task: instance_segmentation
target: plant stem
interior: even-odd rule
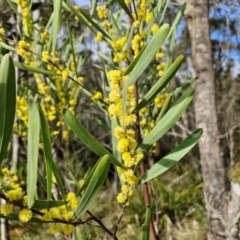
[[[136,137],[137,143],[139,146],[142,142],[142,139],[140,129],[140,119],[139,112],[137,112],[136,115]],[[147,182],[146,182],[142,184],[144,197],[145,204],[146,206],[149,205],[151,206],[151,204],[149,190]],[[153,224],[152,217],[150,220],[150,232],[152,236],[153,240],[158,240],[155,229]],[[134,85],[134,91],[135,103],[137,107],[139,97],[138,94],[138,83],[137,81]],[[145,165],[144,161],[143,161],[140,166],[140,171],[142,176],[146,171],[145,169]]]

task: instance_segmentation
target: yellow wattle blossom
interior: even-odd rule
[[[75,194],[76,193],[70,192],[67,194],[67,199],[69,207],[73,209],[76,209],[78,207],[79,201]]]
[[[96,38],[95,36],[95,41],[98,42],[104,41],[103,40],[103,34],[100,32],[98,32]]]
[[[119,152],[124,152],[128,151],[129,146],[130,144],[129,139],[125,138],[121,138],[118,143],[117,148]]]
[[[67,69],[63,69],[65,70],[62,70],[61,74],[63,78],[63,79],[67,79],[69,75],[69,70]]]
[[[150,13],[148,9],[145,19],[145,20],[148,24],[152,19],[152,17],[153,15],[151,11]]]
[[[2,28],[0,28],[0,38],[0,42],[4,40],[3,39],[1,36],[4,36],[5,34],[5,30]]]
[[[159,28],[159,26],[158,25],[154,23],[151,29],[153,35],[155,35],[157,32]]]
[[[166,100],[169,95],[170,94],[161,94],[161,95],[155,98],[154,101],[156,104],[158,108],[162,108],[162,107],[164,104]]]
[[[64,214],[64,218],[67,222],[68,221],[72,218],[73,214],[73,212],[68,212]]]
[[[46,44],[49,40],[49,34],[47,29],[45,29],[40,35],[41,37],[44,41]]]
[[[97,12],[98,16],[100,19],[104,19],[108,17],[106,9],[106,4],[102,4],[104,5],[99,5],[97,8]]]
[[[80,179],[78,183],[80,188],[82,187],[85,182],[84,178],[83,180],[82,178],[81,181]]]
[[[5,204],[1,206],[1,211],[0,209],[1,213],[2,214],[4,214],[2,215],[7,216],[13,212],[13,204],[6,203],[8,204]]]
[[[5,194],[9,201],[14,201],[22,199],[22,198],[24,195],[24,190],[23,192],[22,188],[16,188],[18,189],[10,190]]]
[[[119,193],[117,197],[117,201],[120,203],[124,203],[127,199],[126,194],[125,196],[122,192],[120,193]]]
[[[47,51],[43,51],[42,54],[42,58],[43,62],[49,63],[47,62],[49,62],[51,58],[48,52]]]
[[[33,215],[31,210],[27,209],[22,209],[19,213],[19,220],[24,223],[29,222],[27,221],[31,220],[32,216]]]
[[[64,234],[69,235],[71,234],[73,230],[73,226],[69,224],[63,224],[62,229]]]
[[[50,225],[50,231],[53,235],[54,234],[58,233],[61,229],[61,225],[58,223],[54,223]]]
[[[102,100],[102,93],[98,91],[96,92],[95,92],[93,96],[91,98],[92,101],[96,103],[97,102],[100,100]]]

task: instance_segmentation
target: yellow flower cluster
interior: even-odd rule
[[[4,186],[2,190],[6,197],[7,201],[7,203],[1,206],[1,212],[4,216],[8,216],[10,214],[14,211],[14,202],[17,201],[22,200],[24,203],[24,199],[27,199],[27,196],[21,187],[18,181],[18,177],[8,169],[3,167],[2,171],[3,175],[2,181]],[[24,208],[19,213],[19,220],[22,222],[28,222],[32,217],[32,212],[30,209]]]
[[[146,37],[147,35],[145,31],[140,31],[139,34],[134,35],[133,39],[132,40],[132,48],[134,52],[135,58],[144,46]]]
[[[14,130],[16,134],[24,138],[27,134],[26,129],[27,131],[28,117],[28,107],[27,100],[23,97],[21,97],[17,96],[16,107],[16,113],[19,120],[19,122],[14,124]]]
[[[99,19],[106,19],[108,17],[107,13],[106,4],[102,4],[104,5],[99,5],[97,8],[97,12]]]
[[[22,40],[20,40],[17,45],[17,54],[24,58],[25,60],[25,62],[23,62],[32,66],[34,66],[33,58],[31,53],[30,51],[31,47],[30,44]]]
[[[114,56],[113,61],[117,63],[119,63],[123,61],[127,61],[127,57],[129,53],[129,50],[123,50],[125,45],[127,41],[127,37],[125,36],[123,36],[123,37],[117,40],[118,39],[116,39],[111,42],[111,46],[112,46],[114,52]]]
[[[103,40],[103,34],[100,32],[98,32],[96,38],[95,36],[95,41],[98,42],[104,41]]]
[[[106,100],[109,104],[108,111],[110,118],[116,117],[121,124],[114,129],[114,135],[118,140],[117,150],[121,153],[123,163],[127,170],[125,170],[118,168],[122,181],[126,183],[126,187],[128,187],[128,191],[124,188],[121,189],[121,191],[117,197],[117,200],[121,203],[127,203],[128,196],[130,196],[132,192],[131,188],[136,186],[139,180],[134,174],[133,169],[143,157],[143,153],[140,152],[138,153],[135,152],[135,148],[137,147],[137,143],[135,139],[135,133],[132,128],[136,120],[136,116],[131,113],[135,105],[134,92],[133,93],[134,87],[132,86],[128,87],[126,91],[126,110],[123,114],[122,103],[122,95],[123,87],[127,80],[129,76],[123,76],[125,69],[122,69],[122,71],[118,70],[112,70],[107,73],[108,78],[110,83],[111,90]]]
[[[16,0],[17,5],[20,7],[20,12],[22,16],[22,21],[23,27],[25,34],[30,36],[33,30],[33,25],[31,17],[31,10],[30,5],[29,5],[27,0]]]
[[[120,26],[119,29],[112,28],[111,23],[106,19],[107,17],[106,4],[97,7],[99,20],[102,20],[102,25],[109,34],[112,40],[106,43],[112,48],[113,57],[113,61],[119,69],[111,70],[107,72],[107,77],[109,81],[110,89],[108,96],[104,101],[108,104],[108,114],[111,119],[116,118],[119,125],[114,130],[114,136],[118,139],[117,149],[121,154],[121,159],[123,164],[126,168],[126,170],[118,168],[122,181],[126,183],[117,197],[118,202],[126,204],[128,203],[128,198],[132,192],[132,188],[138,184],[138,178],[135,176],[134,171],[135,166],[143,159],[144,155],[142,152],[136,152],[137,144],[134,131],[136,120],[136,115],[131,113],[136,105],[136,101],[134,95],[134,89],[133,85],[125,89],[124,86],[128,79],[128,76],[124,76],[125,69],[119,70],[122,66],[127,66],[132,59],[135,58],[148,42],[147,36],[148,24],[152,24],[151,29],[152,37],[156,34],[159,28],[158,24],[152,22],[153,18],[153,13],[150,2],[146,0],[135,0],[132,11],[134,31],[131,37],[131,42],[128,41],[128,37],[124,35],[120,36],[119,32]],[[139,111],[140,121],[141,133],[146,136],[148,135],[155,125],[155,121],[149,115],[149,109],[144,108]],[[155,58],[158,63],[156,67],[159,76],[163,75],[165,68],[165,64],[161,59],[165,56],[161,47]],[[161,95],[155,98],[155,102],[158,108],[161,108],[166,99],[167,95]],[[98,32],[95,41],[103,41],[103,35]],[[126,94],[125,98],[126,100],[124,108],[123,106],[123,94]],[[125,0],[125,4],[131,4],[132,0]],[[93,95],[92,100],[95,101],[97,95]]]
[[[163,76],[165,67],[165,62],[162,62],[162,58],[164,57],[164,53],[163,52],[162,47],[161,47],[155,57],[158,62],[159,60],[159,64],[156,66],[158,73],[158,74],[160,77]]]
[[[49,40],[49,34],[47,29],[45,29],[40,35],[44,42],[47,43]]]
[[[155,98],[154,101],[156,104],[156,105],[158,108],[162,108],[166,100],[169,95],[170,94],[164,93],[166,94],[162,94]]]
[[[91,98],[92,101],[96,103],[97,102],[100,100],[102,100],[102,93],[98,91],[97,90]]]
[[[0,42],[3,41],[3,38],[2,38],[5,34],[5,30],[2,28],[0,28]]]
[[[1,206],[0,211],[4,216],[9,216],[15,209],[19,208],[19,204],[23,203],[18,215],[20,221],[24,223],[28,222],[32,219],[33,215],[32,209],[27,208],[27,204],[28,198],[18,182],[18,177],[14,174],[7,168],[2,168],[3,177],[1,178],[1,182],[4,187],[1,188],[2,192],[6,196],[7,202]],[[60,231],[67,235],[71,234],[73,230],[73,225],[70,224],[74,211],[78,206],[80,201],[77,197],[72,191],[67,194],[67,206],[63,205],[59,207],[55,207],[48,209],[43,209],[40,211],[42,215],[38,215],[39,220],[53,222],[50,226],[50,232],[54,234]],[[62,221],[63,220],[67,222],[62,224],[55,222],[58,220]],[[15,204],[16,200],[18,202]],[[14,210],[14,205],[16,206]]]

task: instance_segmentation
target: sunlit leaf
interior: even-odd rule
[[[29,72],[37,73],[41,74],[50,75],[56,75],[56,73],[50,71],[35,67],[30,66],[26,64],[18,62],[19,61],[14,61],[14,63],[15,67],[16,67],[22,70]]]
[[[174,106],[172,106],[169,110],[155,126],[151,131],[148,136],[144,138],[143,141],[137,150],[145,152],[148,151],[150,146],[164,135],[176,122],[177,121],[188,106],[192,100],[194,92],[191,88],[176,102]]]
[[[180,55],[175,61],[167,70],[163,75],[154,85],[144,97],[141,101],[136,107],[133,111],[133,112],[137,112],[138,111],[145,106],[152,100],[153,100],[158,93],[167,86],[176,73],[180,67],[183,61],[184,57],[183,55]]]
[[[53,13],[52,28],[52,32],[50,36],[51,40],[52,50],[53,55],[55,52],[56,47],[57,39],[58,32],[61,20],[62,1],[63,0],[54,0],[53,3]]]
[[[29,101],[28,114],[28,135],[27,156],[27,186],[28,202],[28,206],[30,209],[34,202],[34,199],[36,191],[37,180],[38,164],[39,140],[40,122],[38,109],[37,105],[34,101],[34,100],[30,99]]]
[[[127,87],[128,87],[133,84],[144,71],[147,68],[154,57],[159,50],[159,49],[163,44],[164,43],[169,31],[169,27],[170,28],[168,24],[163,24],[165,25],[161,26],[157,33],[154,35],[152,39],[148,44],[141,56],[138,60],[134,68],[131,73],[129,78],[127,82]]]
[[[150,231],[150,227],[151,213],[151,209],[149,205],[147,205],[146,208],[146,215],[144,224],[142,225],[141,236],[141,240],[149,240],[150,234],[149,235]]]
[[[151,167],[141,178],[141,183],[147,182],[148,181],[160,175],[169,169],[186,155],[196,144],[200,138],[203,132],[202,129],[198,129],[193,132],[182,142],[167,155],[160,160]]]
[[[108,155],[104,155],[101,159],[94,172],[87,188],[84,194],[81,199],[80,203],[77,209],[75,210],[73,220],[80,217],[83,214],[87,211],[92,203],[95,199],[107,176],[110,164],[110,159],[112,158]]]
[[[32,208],[37,209],[49,209],[54,207],[58,207],[64,205],[65,203],[65,201],[50,201],[40,200],[36,200],[35,199],[34,204]]]
[[[45,158],[46,171],[47,179],[47,198],[49,201],[51,197],[52,183],[52,171],[56,179],[57,184],[61,194],[62,194],[63,199],[66,199],[66,195],[64,189],[63,183],[62,182],[60,173],[56,164],[53,159],[52,154],[51,139],[48,125],[42,109],[40,105],[38,105],[38,106],[40,117],[41,130],[43,142],[43,147]]]
[[[89,133],[89,131],[79,122],[77,120],[71,113],[69,110],[65,109],[63,109],[63,115],[64,119],[69,126],[78,137],[87,147],[98,155],[101,156],[103,156],[109,153],[111,161],[113,164],[122,168],[124,168],[124,166],[111,154],[109,152],[97,139],[95,139],[93,135]]]
[[[16,91],[15,74],[15,70],[12,58],[10,55],[6,55],[2,58],[0,68],[0,109],[1,113],[0,120],[0,164],[1,164],[3,160],[6,153],[7,149],[10,139],[13,127],[15,113],[16,103]]]

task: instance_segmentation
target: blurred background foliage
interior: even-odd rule
[[[239,31],[240,27],[239,14],[240,10],[239,1],[216,0],[210,2],[210,16],[212,47],[212,54],[214,58],[214,66],[216,79],[218,111],[221,125],[223,148],[223,154],[234,159],[234,165],[229,171],[229,175],[234,181],[239,182],[240,176],[240,128],[239,123],[240,113],[240,44]],[[150,188],[154,196],[157,209],[153,209],[156,213],[156,227],[162,239],[176,239],[180,240],[189,239],[197,240],[206,239],[207,225],[202,186],[198,150],[196,146],[183,160],[168,172],[153,180],[154,184],[150,184]],[[77,71],[84,79],[84,85],[89,89],[98,90],[103,83],[104,76],[97,66],[104,64],[104,60],[98,56],[98,52],[102,51],[108,54],[105,46],[94,43],[94,35],[82,25],[68,12],[62,12],[63,23],[68,22],[76,43],[75,48],[76,59],[81,63]],[[65,142],[60,136],[55,138],[53,148],[54,153],[57,157],[57,163],[64,177],[66,186],[69,191],[78,188],[77,184],[91,168],[98,158],[81,144],[71,132]],[[77,90],[75,110],[86,128],[102,141],[107,148],[111,150],[109,128],[109,121],[98,108],[94,105],[89,97]],[[113,168],[105,187],[92,209],[104,222],[108,226],[115,222],[121,209],[118,203],[114,201],[117,190],[116,177]],[[168,134],[157,143],[156,153],[152,161],[158,160],[183,140],[194,126],[194,110],[191,106]],[[141,224],[144,220],[145,209],[141,209],[144,203],[140,189],[137,189],[129,207],[126,211],[119,234],[119,239],[139,239]],[[177,33],[177,38],[174,50],[174,57],[181,53],[185,54],[187,60],[175,78],[175,87],[177,87],[188,78],[191,77],[190,41],[184,18],[180,23]],[[32,223],[26,226],[19,222],[9,221],[9,230],[11,239],[53,239],[48,230],[44,231],[45,226]],[[8,39],[18,38],[17,17],[10,8],[6,0],[0,0],[0,27],[5,28]],[[45,27],[53,10],[52,1],[46,1],[33,2],[32,13],[38,11],[37,21]],[[87,227],[83,225],[76,228],[75,239],[107,239],[107,236],[95,227]],[[29,85],[36,89],[33,83],[33,75],[19,71],[19,79],[18,96],[23,96],[29,89]],[[18,169],[23,169],[17,174],[24,174],[23,167],[26,161],[26,143],[24,135],[16,132],[19,141],[18,160]],[[64,24],[58,37],[58,46],[62,45],[65,49],[65,55],[61,57],[67,62],[71,57],[70,43],[66,41],[68,37],[66,26]],[[170,1],[165,21],[171,24],[179,8],[179,1]],[[57,102],[56,91],[50,89],[54,97]],[[87,3],[84,11],[89,11]],[[230,130],[234,133],[230,135],[226,134]],[[54,122],[51,131],[55,131]],[[1,49],[1,55],[5,50]],[[55,239],[61,239],[60,235]],[[44,175],[44,168],[41,173]],[[39,195],[44,194],[39,191]]]

